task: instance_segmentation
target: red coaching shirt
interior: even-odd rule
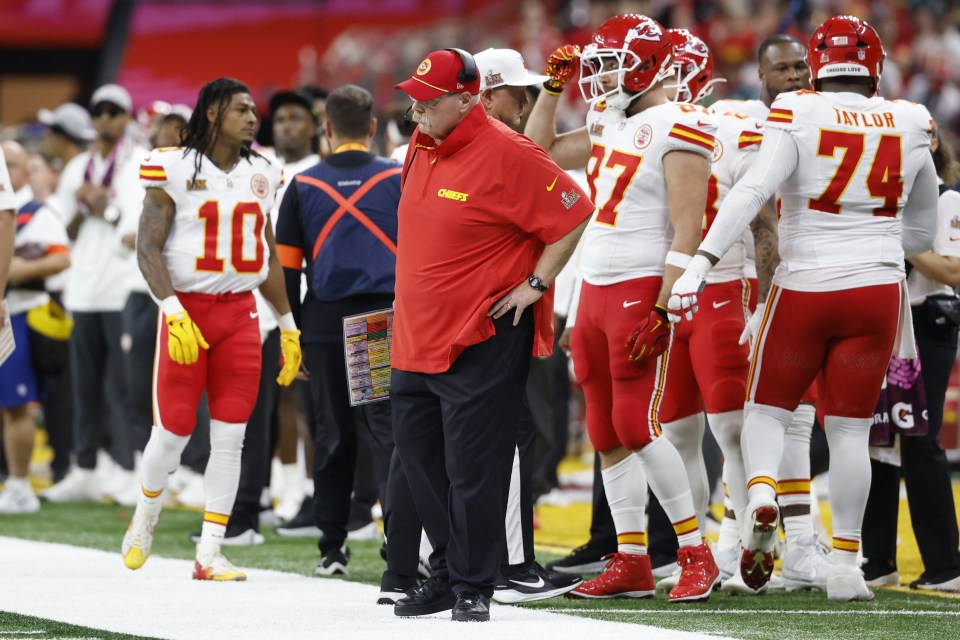
[[[560,240],[594,212],[594,205],[567,174],[556,165],[538,145],[489,117],[479,103],[438,147],[431,138],[418,132],[411,143],[404,169],[404,180],[398,212],[399,221],[395,311],[393,328],[392,365],[399,370],[428,373],[445,372],[466,347],[489,339],[495,332],[492,320],[487,315],[491,306],[531,274],[545,246]],[[550,355],[553,338],[552,288],[533,305],[535,326],[534,355]]]

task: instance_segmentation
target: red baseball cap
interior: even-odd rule
[[[464,63],[456,52],[448,50],[439,50],[428,55],[420,64],[413,75],[407,80],[396,85],[395,89],[404,90],[413,100],[424,101],[433,99],[448,93],[457,93],[468,92],[474,95],[479,94],[480,80],[477,72],[473,80],[463,81],[458,77],[464,72]]]

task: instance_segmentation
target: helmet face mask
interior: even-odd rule
[[[710,95],[714,85],[726,80],[713,78],[714,66],[712,55],[704,42],[685,29],[671,29],[670,34],[673,44],[673,70],[674,82],[668,86],[676,89],[675,102],[686,102],[697,104]]]
[[[878,34],[868,23],[852,16],[836,16],[825,21],[812,35],[808,47],[808,61],[814,86],[823,79],[846,77],[863,77],[872,80],[871,92],[877,94],[885,56],[885,52]]]
[[[665,30],[655,21],[647,17],[634,14],[623,14],[607,20],[595,33],[592,42],[584,48],[581,54],[581,69],[580,88],[585,101],[593,105],[604,99],[608,107],[625,111],[634,100],[668,76],[672,69],[670,64],[672,43]],[[604,87],[604,81],[613,86],[609,89]],[[610,83],[610,77],[616,82]]]

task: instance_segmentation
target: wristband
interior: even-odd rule
[[[563,91],[563,86],[558,86],[554,84],[549,81],[545,81],[542,86],[543,90],[552,95],[557,96],[561,95]]]
[[[668,251],[665,262],[665,264],[677,267],[681,269],[686,269],[692,260],[693,256],[674,251]]]
[[[297,327],[295,322],[293,316],[292,312],[288,312],[279,317],[278,322],[279,326],[282,331],[297,331]]]
[[[701,254],[696,254],[690,261],[687,267],[687,271],[692,271],[705,278],[713,266],[709,259]]]
[[[663,318],[664,322],[669,320],[667,309],[662,306],[658,304],[655,305],[653,310],[659,314]]]
[[[172,295],[163,299],[160,304],[160,308],[166,318],[178,313],[186,311],[176,295]]]

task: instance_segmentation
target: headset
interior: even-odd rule
[[[478,80],[479,76],[477,66],[473,57],[470,53],[458,48],[449,48],[445,51],[450,51],[456,53],[459,57],[462,63],[463,68],[458,73],[457,79],[459,83],[466,84]]]

